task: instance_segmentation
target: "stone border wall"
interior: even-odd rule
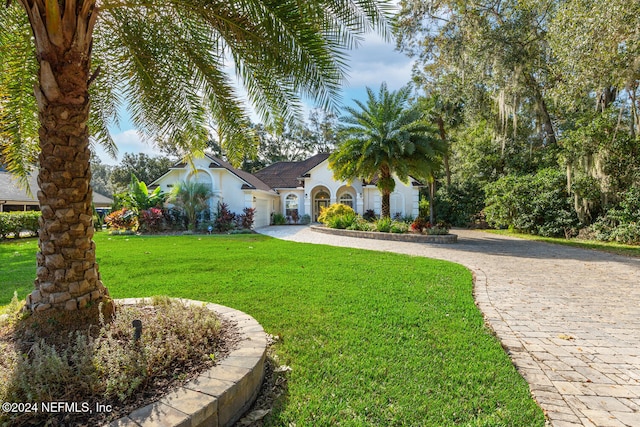
[[[225,427],[232,426],[250,407],[258,395],[264,376],[264,367],[266,356],[267,338],[262,326],[252,317],[238,310],[216,304],[209,304],[198,301],[179,299],[188,304],[204,304],[222,318],[236,323],[241,337],[239,347],[213,367],[185,385],[169,393],[157,402],[138,409],[126,416],[112,422],[108,427],[197,427],[202,426]],[[130,299],[116,300],[117,303],[127,305],[150,302],[150,299]]]
[[[328,234],[351,237],[372,239],[421,243],[453,244],[457,242],[457,235],[453,234],[441,235],[427,235],[407,233],[389,233],[362,231],[329,228],[324,226],[311,225],[311,230],[317,232]]]

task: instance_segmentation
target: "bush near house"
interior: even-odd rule
[[[122,230],[129,230],[134,231],[138,230],[139,226],[138,217],[135,211],[125,208],[123,208],[112,212],[105,217],[105,223],[111,228],[119,231]]]
[[[449,230],[449,226],[444,223],[439,223],[433,226],[423,218],[419,217],[414,220],[409,216],[398,215],[399,220],[393,220],[388,217],[383,217],[376,219],[373,214],[374,221],[369,221],[363,216],[359,216],[351,207],[341,204],[335,204],[323,209],[317,221],[324,223],[327,228],[355,230],[358,231],[375,231],[385,233],[406,233],[410,231],[415,233],[441,235],[448,234]],[[372,214],[367,216],[371,218]]]
[[[38,221],[41,216],[41,211],[24,211],[22,212],[0,212],[0,238],[7,238],[11,234],[15,238],[19,238],[21,232],[27,232],[33,235],[37,234],[39,227]]]
[[[322,208],[319,216],[317,221],[326,225],[336,217],[348,214],[356,215],[355,211],[350,207],[344,204],[336,203],[326,208]]]

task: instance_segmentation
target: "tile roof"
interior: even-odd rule
[[[31,191],[31,195],[20,185],[18,179],[9,172],[0,171],[0,200],[16,202],[28,204],[37,204],[38,202],[36,195],[39,187],[37,183],[37,173],[30,174],[28,179],[29,187]],[[104,206],[109,207],[113,204],[113,200],[101,194],[94,191],[93,194],[93,201],[96,206],[100,207]]]
[[[319,153],[303,161],[297,162],[278,162],[256,172],[254,175],[272,188],[295,188],[301,185],[298,178],[303,176],[316,166],[323,162],[329,157],[330,153]]]
[[[270,187],[267,183],[263,182],[260,178],[245,171],[238,169],[234,168],[231,164],[223,160],[209,154],[206,156],[214,162],[208,166],[211,168],[215,168],[216,164],[220,167],[224,168],[241,179],[248,184],[243,185],[243,189],[255,189],[267,191],[272,191],[272,187]]]

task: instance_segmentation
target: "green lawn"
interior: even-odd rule
[[[283,337],[276,350],[279,362],[291,366],[287,393],[269,421],[269,425],[428,426],[466,425],[471,426],[544,426],[544,414],[530,397],[527,384],[517,373],[498,342],[484,326],[482,316],[473,302],[471,273],[461,266],[446,262],[386,253],[294,243],[256,235],[143,237],[99,234],[95,237],[103,280],[114,298],[151,296],[160,294],[214,302],[238,308],[254,316],[268,332]],[[22,298],[30,291],[35,273],[35,240],[0,244],[0,306],[8,303],[15,288]]]
[[[516,237],[530,240],[534,240],[586,249],[596,250],[626,256],[640,258],[640,246],[611,242],[606,242],[591,240],[585,240],[574,238],[569,239],[546,237],[505,230],[483,230],[491,233]]]

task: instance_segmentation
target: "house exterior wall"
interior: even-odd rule
[[[272,213],[280,210],[280,200],[276,194],[272,195],[262,191],[241,188],[247,183],[228,170],[220,167],[209,168],[212,160],[206,157],[200,159],[193,159],[193,165],[195,169],[188,165],[180,169],[173,169],[154,182],[161,187],[163,192],[169,193],[180,182],[195,179],[209,187],[213,194],[209,201],[209,208],[214,214],[218,202],[226,203],[230,211],[241,215],[246,207],[257,209],[254,218],[254,228],[269,226]]]

